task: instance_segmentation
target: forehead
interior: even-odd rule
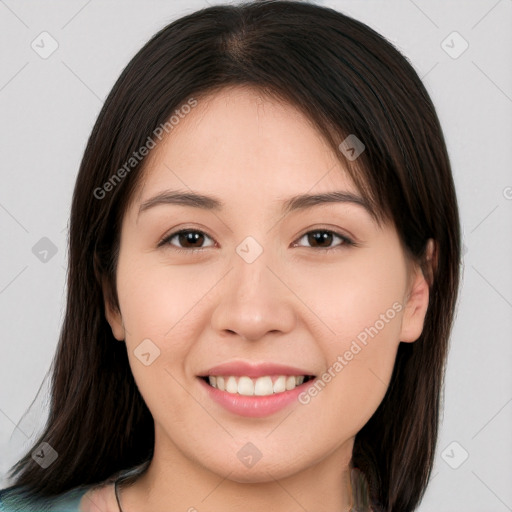
[[[225,89],[197,99],[197,105],[186,114],[181,116],[170,132],[147,157],[140,186],[137,195],[139,204],[152,195],[164,189],[200,190],[233,200],[237,198],[261,204],[272,202],[277,204],[279,199],[293,195],[339,189],[356,194],[357,188],[335,153],[309,119],[297,109],[288,103],[264,95],[256,89],[245,87]]]

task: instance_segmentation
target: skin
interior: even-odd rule
[[[105,302],[106,315],[116,339],[125,341],[133,376],[155,421],[155,454],[147,473],[131,486],[121,490],[123,512],[184,510],[237,511],[250,505],[250,511],[349,511],[351,501],[348,469],[355,436],[377,409],[389,384],[399,343],[416,341],[422,332],[429,296],[428,284],[418,267],[408,260],[392,223],[379,226],[363,207],[348,203],[326,203],[282,216],[280,202],[294,195],[342,190],[360,195],[339,160],[311,123],[294,107],[270,99],[249,88],[228,88],[200,101],[149,155],[143,181],[124,215],[117,272],[118,311]],[[365,328],[372,325],[397,302],[403,307],[306,406],[298,402],[265,418],[246,418],[230,413],[209,399],[196,376],[221,363],[234,360],[269,361],[305,368],[318,377],[328,370]],[[167,189],[204,193],[217,197],[226,204],[219,213],[180,205],[158,205],[138,215],[140,204]],[[248,235],[254,238],[264,250],[254,262],[248,264],[235,250]],[[161,355],[146,367],[133,352],[147,337],[159,348]],[[158,248],[163,237],[187,227],[205,234],[195,246],[178,237]],[[260,460],[250,468],[241,463],[236,453],[249,441],[263,454]],[[338,232],[357,242],[358,246],[345,245],[337,236],[319,243],[304,234],[323,230]],[[118,510],[111,488],[106,509]],[[202,247],[196,254],[176,252],[179,248]]]

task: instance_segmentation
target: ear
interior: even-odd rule
[[[114,337],[119,341],[124,341],[125,337],[125,330],[121,314],[118,308],[114,308],[110,287],[105,277],[102,280],[102,285],[106,318],[112,330]]]
[[[429,303],[429,296],[430,294],[429,285],[432,281],[437,263],[436,257],[437,253],[435,243],[433,239],[429,239],[426,247],[424,262],[422,265],[414,264],[409,279],[408,293],[404,301],[405,307],[401,326],[400,341],[407,342],[414,342],[419,338],[423,330],[425,318]]]

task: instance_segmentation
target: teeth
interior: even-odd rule
[[[237,393],[243,395],[247,396],[251,396],[254,395],[255,386],[252,380],[248,377],[240,377],[238,383],[237,390],[234,392],[239,392]],[[236,381],[233,376],[229,378],[232,379]]]
[[[236,380],[235,377],[231,376],[227,379],[226,385],[226,389],[225,390],[229,393],[233,393],[233,394],[238,392],[238,385]]]
[[[295,388],[296,386],[295,376],[288,376],[286,380],[286,390],[291,390]]]
[[[283,392],[286,390],[286,377],[284,376],[279,376],[277,380],[274,383],[273,389],[274,393],[278,393]]]
[[[254,379],[244,376],[237,377],[233,376],[209,376],[208,379],[211,386],[223,391],[233,394],[238,394],[246,396],[266,396],[294,389],[297,386],[303,384],[306,376],[287,376],[281,375],[274,379],[270,376],[265,376]]]
[[[257,379],[254,385],[254,395],[261,396],[265,396],[270,395],[274,393],[273,387],[272,378],[267,376],[268,377],[261,377]],[[240,380],[245,379],[243,376]],[[247,379],[250,380],[252,383],[252,379]]]

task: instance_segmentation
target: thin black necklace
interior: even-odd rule
[[[119,512],[123,512],[123,510],[120,503],[119,491],[118,487],[118,483],[121,478],[122,477],[118,477],[115,481],[114,485],[115,493],[116,498],[119,509]]]

